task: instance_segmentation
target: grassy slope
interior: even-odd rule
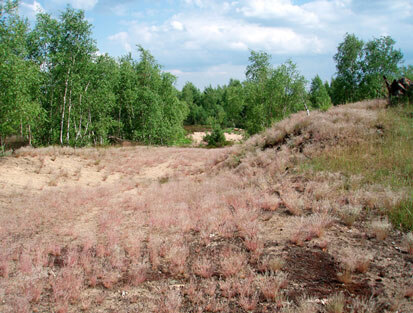
[[[276,124],[261,134],[253,137],[242,147],[238,149],[233,157],[226,161],[228,165],[243,169],[250,166],[269,170],[278,162],[281,173],[286,169],[303,173],[310,181],[315,173],[326,175],[337,175],[343,183],[333,188],[327,186],[331,200],[345,193],[355,194],[360,198],[360,194],[368,193],[370,197],[377,197],[377,199],[360,199],[358,204],[367,209],[378,209],[380,214],[387,214],[395,225],[407,230],[413,230],[413,120],[412,105],[407,105],[385,109],[385,100],[369,101],[335,107],[325,113],[313,112],[309,118],[302,112]]]
[[[413,107],[405,105],[389,109],[380,113],[378,120],[378,133],[374,136],[368,136],[366,141],[347,146],[338,146],[306,163],[303,167],[321,171],[340,172],[349,177],[353,175],[361,175],[362,179],[359,186],[352,186],[352,188],[359,188],[365,185],[375,185],[388,186],[394,190],[407,190],[407,196],[394,206],[389,208],[383,208],[395,225],[407,230],[413,230],[413,111]]]
[[[0,159],[0,304],[0,312],[258,312],[346,312],[413,312],[411,272],[413,257],[413,237],[391,228],[384,217],[387,212],[398,226],[395,212],[400,211],[405,229],[411,192],[411,118],[397,110],[385,111],[385,101],[370,101],[331,108],[328,112],[296,113],[241,145],[222,149],[191,149],[156,147],[133,147],[98,149],[43,148],[18,150],[13,156]]]

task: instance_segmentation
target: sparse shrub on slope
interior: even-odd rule
[[[331,108],[326,112],[312,112],[310,116],[303,112],[296,113],[286,119],[275,124],[263,132],[252,137],[243,144],[233,149],[219,166],[235,168],[235,171],[251,178],[269,175],[276,181],[277,175],[283,175],[287,169],[299,169],[314,178],[314,171],[323,173],[327,176],[331,173],[338,173],[334,185],[328,177],[329,182],[325,187],[324,195],[320,201],[339,196],[341,188],[347,193],[361,195],[350,205],[379,210],[388,214],[393,224],[407,230],[412,228],[411,198],[413,182],[413,134],[411,106],[402,106],[385,110],[386,100],[370,100]],[[283,202],[288,204],[288,195],[292,194],[286,191]],[[345,215],[345,211],[335,214],[341,217]],[[256,184],[262,185],[258,178]]]
[[[260,151],[268,149],[275,149],[277,155],[285,151],[284,147],[288,148],[290,157],[297,152],[304,153],[307,158],[312,156],[321,154],[321,152],[337,145],[342,146],[347,146],[364,141],[372,135],[377,134],[377,127],[376,127],[379,111],[385,107],[387,101],[381,100],[372,100],[343,106],[330,108],[327,112],[312,112],[309,117],[304,111],[293,114],[289,117],[281,121],[276,123],[271,127],[247,140],[244,144],[233,150],[232,157],[227,160],[232,160],[234,154],[242,160],[234,164],[240,165],[244,156],[251,154],[258,157]]]

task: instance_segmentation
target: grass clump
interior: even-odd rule
[[[341,293],[333,295],[329,298],[327,303],[326,304],[325,309],[327,313],[343,313],[345,309],[345,298],[343,294]]]
[[[389,210],[388,214],[391,222],[397,227],[403,230],[413,230],[413,193],[412,196],[408,199],[406,199],[402,201],[390,210]]]
[[[404,244],[408,253],[412,255],[413,255],[413,233],[411,232],[407,234],[406,235],[404,239]]]
[[[183,137],[183,138],[176,139],[172,144],[172,146],[183,147],[187,147],[191,145],[192,144],[192,140],[191,139],[187,137]]]

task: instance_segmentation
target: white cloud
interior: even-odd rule
[[[174,20],[172,22],[171,20],[171,25],[173,29],[180,31],[184,30],[184,26],[181,22]]]
[[[263,49],[276,54],[289,53],[293,54],[305,52],[319,53],[323,48],[323,44],[320,39],[313,35],[306,34],[302,35],[294,31],[293,28],[264,26],[234,19],[227,16],[213,16],[205,14],[203,15],[177,15],[172,20],[159,25],[148,25],[144,23],[132,23],[128,31],[130,38],[134,38],[138,42],[149,45],[149,49],[167,50],[174,46],[180,49],[191,50],[211,50],[245,51],[249,48],[254,49]]]
[[[98,2],[100,0],[51,0],[54,2],[61,5],[64,4],[69,4],[74,8],[76,9],[89,10],[93,9]]]
[[[102,52],[98,50],[99,51],[97,51],[93,54],[98,57],[100,56],[104,56],[105,54],[106,53],[102,53]]]
[[[280,63],[290,57],[294,60],[299,60],[301,68],[314,75],[320,70],[319,74],[327,78],[334,72],[332,57],[338,45],[343,39],[346,32],[355,34],[360,38],[366,40],[383,35],[391,35],[397,42],[399,47],[411,54],[413,50],[407,39],[413,30],[412,18],[413,4],[410,0],[377,0],[373,2],[360,0],[310,0],[304,1],[282,0],[243,0],[233,1],[203,0],[182,0],[178,10],[170,10],[149,18],[147,14],[139,17],[129,14],[130,18],[135,17],[134,21],[123,22],[124,30],[111,36],[111,40],[128,52],[137,43],[141,44],[153,54],[161,64],[176,70],[179,81],[188,80],[208,85],[207,80],[211,82],[226,76],[220,69],[211,67],[214,64],[246,64],[248,60],[248,49],[263,50],[273,55],[273,60]],[[331,67],[331,72],[327,74],[327,67]],[[304,62],[316,58],[317,62],[312,61]],[[191,68],[204,69],[192,71]],[[228,73],[228,77],[237,77]]]
[[[118,4],[112,7],[111,6],[111,11],[117,16],[126,16],[128,13],[128,7],[124,4]]]
[[[224,14],[226,13],[238,5],[238,2],[236,1],[231,2],[214,0],[183,0],[183,1],[187,6],[203,10],[207,10],[210,12],[216,12],[220,14]]]
[[[245,66],[241,65],[223,64],[219,64],[212,66],[208,66],[195,71],[185,71],[178,69],[171,69],[165,70],[178,77],[177,84],[177,88],[181,89],[186,82],[193,82],[198,88],[202,89],[207,86],[213,83],[213,86],[222,85],[228,84],[229,80],[232,78],[243,80],[245,76]]]
[[[45,11],[41,4],[39,2],[35,1],[32,2],[34,3],[30,3],[22,2],[21,5],[20,10],[22,14],[28,17],[29,19],[34,20],[37,13],[44,13]]]
[[[188,5],[196,6],[202,8],[206,7],[209,1],[207,0],[184,0],[184,2]]]
[[[108,37],[108,39],[116,43],[120,43],[122,46],[126,51],[127,52],[131,52],[132,50],[131,44],[129,42],[129,37],[128,33],[124,32],[120,32],[118,33]]]
[[[247,17],[253,17],[265,19],[282,19],[302,24],[318,24],[318,16],[313,12],[305,10],[302,6],[293,5],[291,0],[247,0],[245,6],[238,10],[243,13]]]

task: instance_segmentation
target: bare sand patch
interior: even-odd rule
[[[206,142],[202,139],[209,133],[207,132],[193,132],[195,133],[189,135],[190,138],[192,139],[193,143],[194,146],[198,146],[202,144],[206,144]],[[243,136],[241,134],[231,133],[224,133],[225,137],[227,141],[236,142],[240,142],[243,140]]]

